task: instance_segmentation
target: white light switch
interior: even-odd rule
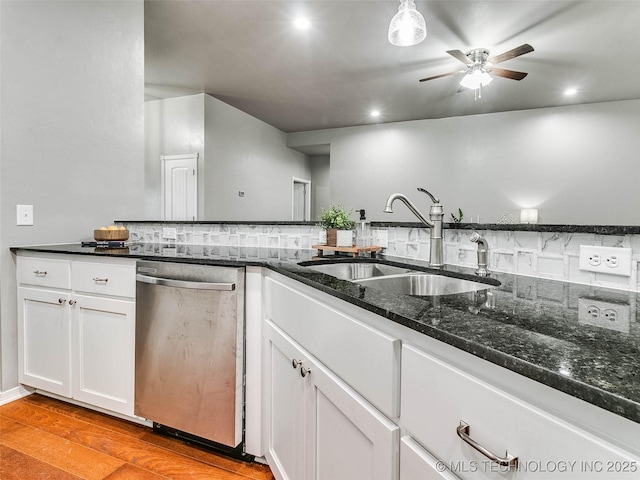
[[[16,205],[17,225],[33,225],[34,223],[33,209],[33,205]]]

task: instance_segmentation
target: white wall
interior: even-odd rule
[[[496,222],[501,211],[517,215],[521,207],[539,208],[540,223],[569,224],[599,224],[640,225],[640,164],[638,157],[640,146],[640,100],[632,100],[470,116],[375,125],[289,134],[287,140],[290,146],[313,145],[331,143],[331,201],[355,208],[366,208],[368,219],[376,221],[416,221],[408,209],[399,204],[392,215],[381,213],[388,195],[395,192],[406,193],[423,212],[428,213],[428,199],[414,189],[420,185],[441,198],[447,217],[461,207],[469,221],[478,219],[485,223]]]
[[[115,219],[142,216],[144,173],[143,1],[139,0],[107,1],[4,1],[0,2],[1,61],[0,86],[2,143],[0,149],[0,278],[1,393],[17,386],[17,362],[15,264],[9,246],[39,243],[73,242],[91,238],[94,228],[110,223]],[[35,226],[16,226],[16,204],[34,204]]]
[[[198,162],[199,182],[198,188],[199,204],[202,205],[204,197],[203,183],[205,163],[204,152],[204,94],[193,95],[145,102],[145,209],[145,219],[162,219],[161,178],[162,165],[160,159],[161,155],[199,154]],[[198,212],[201,217],[203,212]]]
[[[205,178],[205,219],[226,220],[254,220],[258,219],[291,220],[292,208],[292,177],[310,179],[311,174],[306,156],[287,147],[285,133],[249,115],[210,96],[205,95],[205,156],[207,160]],[[240,198],[237,191],[245,191],[245,196]]]
[[[292,177],[311,179],[311,172],[308,157],[287,147],[285,133],[225,103],[205,94],[150,101],[145,103],[145,142],[146,146],[145,217],[149,219],[161,219],[160,155],[199,153],[199,220],[291,220]],[[245,192],[244,198],[238,195],[239,190]]]
[[[314,156],[310,157],[311,178],[312,183],[311,208],[311,220],[319,220],[322,213],[322,209],[327,209],[331,202],[330,199],[330,155],[324,156]]]

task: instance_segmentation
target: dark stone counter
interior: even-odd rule
[[[480,223],[444,223],[442,228],[451,229],[478,230],[513,231],[554,232],[583,233],[590,233],[606,235],[623,235],[640,234],[640,225],[574,225],[552,224],[502,224]],[[129,223],[140,224],[195,225],[217,224],[238,225],[278,225],[282,226],[305,225],[310,226],[319,225],[319,222],[305,221],[233,221],[229,220],[223,221],[173,221],[143,220],[139,221],[131,220],[114,220],[115,224],[125,224]],[[374,228],[403,227],[410,228],[425,228],[421,222],[387,222],[373,221],[369,223]]]
[[[11,249],[66,254],[123,257],[141,259],[235,266],[263,266],[374,313],[563,392],[640,423],[640,294],[544,279],[506,274],[491,275],[502,284],[494,289],[477,292],[433,297],[411,297],[363,287],[351,282],[312,271],[297,264],[314,258],[315,250],[272,249],[251,247],[200,246],[149,244],[132,245],[124,249],[99,249],[82,247],[78,244],[20,247]],[[607,324],[579,314],[579,305],[593,301],[614,304],[619,311],[629,312],[628,319],[620,318]],[[382,256],[381,261],[428,270],[422,262]],[[469,276],[472,271],[459,267],[447,267],[445,274]]]

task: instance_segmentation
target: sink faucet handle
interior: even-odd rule
[[[434,203],[438,204],[440,201],[424,188],[418,187],[417,190],[428,195]]]

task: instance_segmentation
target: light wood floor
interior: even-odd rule
[[[155,479],[270,480],[274,478],[268,467],[257,463],[248,463],[217,455],[208,450],[154,433],[151,428],[115,418],[40,395],[34,394],[22,399],[0,406],[0,480],[29,480],[33,479],[62,480],[80,479],[99,480],[130,479],[151,480]]]

